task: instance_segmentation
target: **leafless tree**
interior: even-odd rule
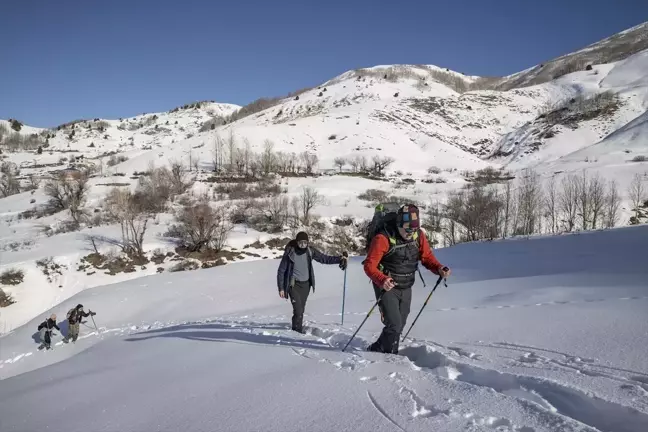
[[[276,156],[274,152],[274,144],[270,139],[266,139],[264,143],[264,150],[260,157],[261,167],[264,175],[268,175],[273,172],[276,164]]]
[[[18,177],[20,174],[19,170],[16,164],[12,162],[4,161],[0,166],[0,192],[4,198],[5,197],[20,193],[20,183]]]
[[[233,172],[235,168],[235,161],[237,150],[237,142],[236,138],[232,129],[230,129],[230,133],[227,139],[226,144],[229,160],[229,172]]]
[[[252,157],[251,145],[249,140],[246,136],[246,138],[244,138],[243,161],[244,167],[244,172],[245,176],[248,176],[250,168]]]
[[[119,245],[124,253],[130,256],[143,256],[144,237],[152,214],[142,206],[142,195],[132,193],[127,189],[114,188],[108,194],[104,202],[108,214],[120,224],[122,237],[122,241]]]
[[[535,171],[526,168],[523,174],[521,182],[518,188],[517,198],[518,202],[519,224],[516,228],[516,234],[528,235],[537,232],[540,217],[539,216],[542,200],[542,190],[539,177]]]
[[[76,224],[80,223],[82,218],[85,214],[83,208],[90,188],[87,175],[83,173],[77,177],[68,178],[63,176],[47,181],[44,186],[44,191],[46,195],[50,197],[48,203],[49,211],[56,212],[69,209],[71,217]]]
[[[351,158],[350,158],[348,162],[351,167],[353,172],[357,172],[358,170],[359,164],[360,166],[359,155],[358,157],[357,155]]]
[[[334,165],[338,167],[340,172],[342,171],[343,167],[347,164],[347,160],[345,158],[341,157],[336,157],[334,160]]]
[[[562,179],[562,189],[559,194],[558,199],[560,213],[565,231],[572,232],[575,228],[578,209],[578,184],[579,180],[577,176],[573,175],[570,175]]]
[[[597,172],[589,181],[589,189],[591,217],[591,228],[596,230],[600,220],[603,216],[606,199],[606,195],[605,184]]]
[[[218,173],[222,171],[223,167],[223,163],[224,157],[223,155],[224,151],[224,142],[222,138],[217,134],[214,140],[212,152],[212,156],[214,168],[214,172]]]
[[[511,215],[515,213],[514,204],[514,196],[513,185],[510,180],[506,182],[505,190],[503,196],[503,219],[502,238],[504,238],[508,235],[511,218]]]
[[[199,251],[206,247],[212,247],[217,250],[221,250],[224,245],[227,235],[231,230],[231,224],[228,219],[225,211],[221,208],[214,209],[207,200],[203,200],[197,203],[189,203],[182,208],[176,216],[176,220],[179,224],[179,230],[182,235],[182,239],[191,251]]]
[[[305,151],[305,152],[301,153],[301,159],[304,165],[305,171],[308,174],[312,174],[315,168],[319,162],[319,158],[316,154],[312,154]]]
[[[375,175],[379,176],[383,175],[385,169],[391,165],[396,159],[389,157],[381,157],[377,155],[372,158],[373,166],[372,170]]]
[[[499,198],[496,189],[479,185],[466,190],[459,191],[450,195],[445,206],[445,217],[450,220],[455,222],[465,229],[465,236],[463,240],[470,241],[474,241],[482,239],[492,239],[498,236],[502,217],[503,202]],[[451,237],[452,243],[457,241],[456,235],[457,233],[456,227],[452,226],[453,230]]]
[[[558,224],[558,193],[557,191],[555,177],[552,177],[547,183],[547,187],[546,192],[544,197],[544,201],[545,215],[547,219],[550,226],[549,231],[553,234],[557,234]]]
[[[586,171],[583,171],[582,175],[577,178],[577,197],[578,205],[577,216],[580,218],[582,230],[587,230],[590,225],[589,223],[591,219],[591,209],[590,182]]]
[[[276,154],[277,172],[281,173],[285,173],[289,172],[289,167],[290,155],[284,152],[277,152]]]
[[[288,166],[289,171],[293,173],[297,172],[298,170],[298,158],[296,153],[292,151],[289,155]]]
[[[324,203],[324,197],[318,193],[315,189],[309,186],[302,186],[302,192],[299,198],[299,207],[300,205],[302,223],[306,226],[310,226],[311,213],[312,209],[316,206]]]
[[[179,195],[185,192],[193,185],[193,181],[189,179],[184,170],[181,162],[177,161],[170,161],[171,185],[173,194]]]
[[[621,203],[621,199],[616,180],[611,180],[608,184],[604,207],[604,226],[607,228],[614,228],[618,222]]]
[[[200,159],[197,157],[193,159],[192,162],[194,170],[194,171],[198,172],[200,164]]]
[[[638,224],[641,215],[640,208],[645,199],[646,195],[646,190],[643,184],[642,179],[640,174],[635,174],[631,183],[628,189],[628,195],[632,204],[632,208],[635,212],[635,219]]]
[[[365,155],[361,155],[358,160],[360,172],[369,172],[369,164],[366,156]]]

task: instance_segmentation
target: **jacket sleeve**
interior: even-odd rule
[[[53,324],[52,328],[54,328],[58,330],[60,332],[61,330],[57,324]]]
[[[342,261],[340,256],[330,256],[323,253],[316,249],[311,247],[312,255],[313,259],[318,262],[322,264],[338,264]]]
[[[425,234],[421,230],[421,241],[420,246],[421,262],[425,268],[438,275],[440,269],[444,267],[437,259],[430,248],[428,240]]]
[[[288,249],[286,249],[280,262],[277,273],[277,287],[279,292],[285,290],[284,283],[284,279],[287,268],[288,262]]]
[[[383,257],[389,250],[389,240],[383,235],[376,235],[371,242],[364,264],[364,271],[374,284],[381,286],[388,277],[379,269],[379,265]]]

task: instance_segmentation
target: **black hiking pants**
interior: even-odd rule
[[[379,307],[381,314],[381,319],[384,325],[383,331],[376,342],[369,347],[370,351],[398,354],[400,336],[405,326],[410,310],[412,294],[412,287],[401,289],[394,288],[384,293],[379,303]],[[381,288],[374,285],[375,296],[377,300],[382,292]]]
[[[310,281],[296,281],[290,291],[290,297],[293,308],[292,325],[292,330],[303,333],[303,319],[306,303],[310,290]]]

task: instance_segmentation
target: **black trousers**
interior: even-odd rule
[[[379,308],[381,313],[381,317],[384,327],[377,341],[369,347],[369,351],[397,354],[398,352],[400,336],[405,326],[410,310],[412,295],[412,288],[398,289],[394,288],[384,293],[379,303]],[[383,289],[374,285],[376,300],[380,295]]]
[[[303,319],[306,303],[310,290],[310,281],[296,281],[290,292],[290,297],[293,308],[292,325],[292,330],[303,333]]]

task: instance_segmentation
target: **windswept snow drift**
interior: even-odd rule
[[[364,352],[364,347],[376,337],[381,327],[377,313],[369,319],[346,353],[340,352],[373,303],[372,290],[356,258],[348,268],[345,325],[339,325],[342,274],[336,266],[316,266],[318,285],[307,306],[307,335],[289,331],[290,304],[278,298],[274,284],[277,260],[266,260],[186,273],[164,274],[85,291],[0,339],[0,427],[1,431],[54,430],[206,430],[323,431],[337,430],[418,431],[428,430],[571,431],[644,431],[648,429],[647,311],[648,291],[644,251],[648,245],[648,227],[637,227],[556,237],[468,244],[437,251],[440,260],[454,269],[447,288],[440,286],[397,356]],[[54,311],[60,316],[79,302],[97,312],[98,335],[87,322],[76,345],[57,344],[52,351],[38,352],[33,338],[38,322]],[[425,271],[428,288],[417,283],[408,327],[436,278]]]

